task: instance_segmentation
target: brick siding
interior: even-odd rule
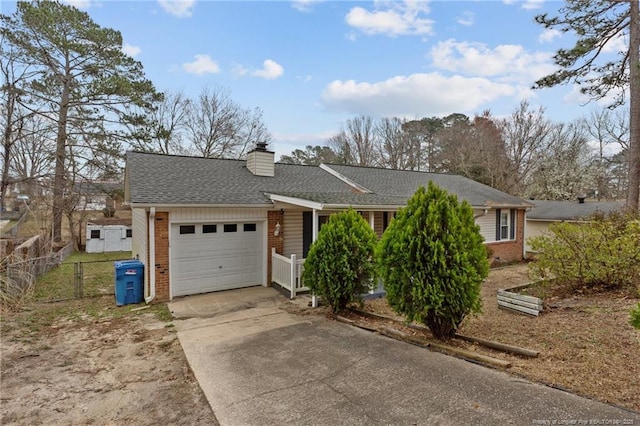
[[[284,242],[284,232],[286,232],[284,221],[284,212],[277,210],[279,211],[269,211],[268,214],[267,239],[267,256],[268,260],[267,271],[267,285],[271,286],[272,278],[272,260],[271,256],[272,248],[275,248],[277,254],[283,254]],[[275,227],[278,222],[280,225],[280,232],[278,236],[274,236]]]
[[[170,297],[169,282],[169,212],[157,212],[155,218],[155,261],[152,263],[155,268],[155,275],[156,301],[161,302],[169,301]]]
[[[491,251],[490,264],[494,266],[507,262],[519,261],[523,259],[524,241],[524,234],[525,210],[517,210],[516,229],[516,240],[500,241],[486,244],[486,247]]]

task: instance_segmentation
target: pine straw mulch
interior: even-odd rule
[[[482,313],[466,319],[458,332],[465,335],[539,351],[539,357],[533,358],[509,354],[457,339],[452,339],[447,345],[510,362],[511,366],[508,371],[526,378],[608,403],[640,411],[640,332],[629,325],[629,312],[639,301],[622,293],[612,292],[561,298],[556,295],[550,303],[545,302],[545,311],[537,318],[497,308],[497,290],[529,282],[526,265],[521,264],[492,270],[483,285],[481,294],[483,302]],[[402,333],[434,341],[429,332],[408,327],[400,322],[370,318],[351,312],[343,315],[366,327],[398,330]],[[385,298],[366,301],[361,310],[402,320],[389,307]]]

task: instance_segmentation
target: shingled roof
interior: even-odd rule
[[[127,152],[126,164],[131,204],[182,205],[263,205],[272,203],[266,193],[281,192],[342,193],[347,195],[353,191],[348,185],[318,167],[282,164],[276,164],[274,177],[256,176],[246,168],[246,162],[242,160],[216,159],[143,153],[135,152]]]
[[[557,201],[533,200],[534,207],[527,214],[527,220],[552,221],[565,220],[567,221],[585,219],[594,214],[599,213],[605,214],[624,208],[624,202],[620,201],[585,201],[583,204],[576,201]]]
[[[361,167],[338,165],[328,165],[332,170],[349,179],[356,182],[373,193],[383,195],[405,197],[405,201],[412,195],[420,185],[427,187],[429,181],[433,181],[437,185],[456,195],[461,199],[465,200],[473,206],[501,206],[526,207],[531,205],[521,199],[459,175],[385,169],[381,168]]]
[[[197,206],[230,205],[271,205],[271,194],[334,206],[403,206],[420,184],[426,186],[430,180],[474,206],[503,207],[530,206],[525,201],[466,178],[455,175],[336,165],[306,166],[276,163],[274,176],[255,176],[246,167],[246,162],[241,160],[213,159],[132,152],[128,152],[126,158],[126,170],[129,200],[132,204],[147,205]]]

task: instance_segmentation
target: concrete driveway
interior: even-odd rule
[[[631,412],[543,386],[491,369],[325,319],[308,311],[296,314],[290,311],[304,311],[304,306],[293,305],[271,288],[258,287],[184,298],[168,305],[174,314],[179,339],[189,362],[216,416],[221,425],[361,425],[560,424],[599,424],[640,425],[640,414]]]

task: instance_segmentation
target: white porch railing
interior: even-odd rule
[[[276,253],[274,248],[272,248],[272,281],[277,283],[290,292],[291,298],[295,297],[297,292],[310,290],[302,284],[302,273],[304,269],[304,263],[305,259],[296,259],[296,255],[292,254],[290,258],[281,255]]]

